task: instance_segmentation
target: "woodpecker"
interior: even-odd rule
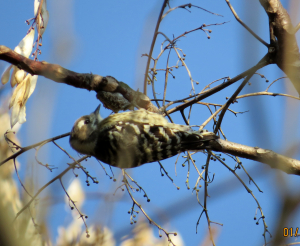
[[[160,114],[150,112],[144,109],[120,113],[113,114],[104,119],[100,115],[99,111],[101,105],[99,105],[96,110],[89,115],[83,116],[76,121],[72,129],[70,137],[70,144],[73,149],[82,154],[92,155],[104,163],[121,168],[131,168],[139,166],[143,164],[166,159],[179,153],[189,150],[200,150],[209,148],[209,141],[219,138],[214,133],[206,131],[195,131],[189,126],[170,123]]]

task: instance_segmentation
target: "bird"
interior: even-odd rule
[[[213,133],[205,130],[199,131],[193,130],[190,126],[171,123],[161,115],[157,113],[150,112],[142,108],[136,110],[113,114],[103,119],[100,115],[100,104],[92,114],[80,117],[75,123],[71,131],[69,142],[72,148],[81,154],[90,155],[107,164],[124,169],[137,167],[141,165],[166,159],[185,151],[193,150],[197,151],[209,148],[209,142],[220,138]]]

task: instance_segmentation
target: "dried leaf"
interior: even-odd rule
[[[18,45],[18,46],[15,47],[14,51],[21,55],[22,55],[28,58],[32,51],[34,38],[35,30],[33,29],[31,29],[29,33],[24,37]]]
[[[2,75],[1,80],[2,84],[6,84],[8,81],[10,77],[10,72],[13,66],[14,65],[10,65],[4,72]]]
[[[24,79],[26,75],[26,72],[23,70],[17,70],[16,68],[16,71],[14,75],[15,79],[18,84],[22,82]]]

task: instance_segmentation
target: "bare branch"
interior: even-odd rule
[[[267,47],[269,47],[269,44],[267,43],[251,30],[239,17],[230,3],[229,0],[226,0],[226,2],[228,5],[234,16],[239,23],[249,32],[259,41]]]
[[[153,38],[151,44],[150,50],[148,56],[147,63],[145,71],[144,82],[144,93],[146,96],[147,92],[147,81],[148,73],[150,65],[150,63],[153,51],[157,36],[160,24],[162,20],[162,16],[165,9],[169,0],[164,0],[159,16],[157,22],[154,33]]]
[[[264,149],[257,147],[251,147],[244,145],[220,139],[211,142],[212,150],[226,153],[256,161],[266,164],[273,168],[281,170],[289,174],[300,175],[300,161],[295,159],[290,158],[276,153],[270,150]]]
[[[226,112],[229,107],[236,99],[236,98],[241,91],[248,82],[253,75],[255,73],[251,73],[253,74],[248,75],[243,82],[234,93],[226,103],[219,116],[219,118],[216,124],[216,126],[214,130],[215,135],[219,130],[220,129],[223,118],[224,117]]]
[[[251,68],[231,79],[219,85],[205,91],[194,97],[193,99],[173,108],[167,111],[169,115],[175,112],[183,110],[191,105],[204,99],[220,91],[236,82],[250,74],[254,73],[256,71],[261,68],[265,66],[269,63],[269,58],[270,57],[266,56],[264,57],[267,62],[268,63],[262,62],[260,62],[255,66]]]
[[[0,166],[4,164],[8,161],[12,159],[14,159],[23,153],[29,150],[49,142],[51,142],[58,139],[63,138],[70,135],[70,131],[69,133],[67,133],[51,138],[40,142],[26,147],[21,147],[20,146],[21,150],[15,153],[9,157],[4,160],[0,162]]]
[[[126,176],[128,177],[137,185],[136,181],[133,180],[127,173],[123,168],[122,170],[123,178],[123,182],[128,193],[133,203],[131,210],[129,212],[133,218],[132,214],[136,213],[138,212],[134,210],[134,206],[137,206],[148,220],[150,224],[152,224],[156,226],[159,230],[159,235],[161,235],[160,232],[163,231],[167,237],[168,238],[168,242],[175,246],[175,245],[170,237],[170,235],[178,236],[176,232],[172,233],[168,232],[154,221],[151,218],[145,211],[142,207],[143,206],[139,204],[134,197],[131,191],[132,188],[129,183],[126,177]],[[147,201],[150,202],[150,200],[148,197]],[[135,220],[131,222],[132,223],[134,223]],[[141,188],[139,185],[137,186],[140,188]]]
[[[241,183],[247,191],[253,198],[257,204],[259,210],[261,214],[261,216],[262,217],[258,218],[263,220],[264,227],[264,231],[263,235],[265,243],[265,245],[267,244],[266,233],[267,231],[270,235],[270,237],[272,237],[271,233],[267,230],[268,227],[265,220],[265,216],[262,209],[260,204],[257,199],[253,193],[245,183],[235,171],[236,170],[231,169],[222,159],[213,153],[210,152],[210,154],[220,162],[231,172],[235,175],[235,176]],[[258,225],[258,221],[259,221],[258,219],[257,223]]]
[[[275,97],[278,96],[283,96],[291,98],[298,100],[300,100],[300,98],[298,97],[293,96],[288,94],[278,93],[276,93],[264,91],[262,92],[258,92],[246,94],[236,97],[236,99],[238,99],[254,96],[266,95]]]
[[[43,62],[34,61],[19,54],[5,46],[0,45],[0,60],[4,60],[33,75],[41,75],[56,82],[68,84],[77,88],[86,89],[90,91],[93,90],[97,93],[97,98],[103,102],[104,106],[116,112],[120,110],[124,110],[135,107],[139,107],[147,109],[149,111],[159,113],[158,109],[153,105],[148,97],[142,93],[131,88],[125,83],[117,80],[111,76],[102,77],[102,76],[90,73],[78,73],[64,68],[59,65]]]
[[[211,14],[223,17],[222,15],[215,13],[214,13],[203,8],[198,6],[193,5],[190,3],[188,4],[186,4],[175,7],[170,9],[163,15],[161,19],[165,18],[167,15],[168,14],[173,11],[179,8],[186,9],[187,11],[186,7],[190,8],[193,7],[198,8]],[[190,12],[192,11],[187,10]]]
[[[72,206],[69,204],[69,205],[72,211],[73,210],[75,206],[75,208],[77,211],[85,226],[86,230],[86,236],[88,237],[90,236],[89,233],[88,227],[86,222],[87,216],[88,215],[84,215],[76,205],[76,203],[70,196],[64,186],[62,180],[62,178],[59,178],[60,183],[65,193],[69,200],[69,203],[71,202],[74,205]]]
[[[14,221],[16,220],[21,213],[31,205],[31,204],[42,191],[51,184],[57,180],[62,178],[68,171],[76,167],[77,163],[82,161],[86,159],[87,157],[86,155],[75,162],[69,165],[69,167],[65,169],[65,170],[58,175],[52,179],[39,189],[37,193],[33,196],[25,206],[19,211],[14,219]]]

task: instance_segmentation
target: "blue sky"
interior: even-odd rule
[[[128,84],[133,88],[142,90],[146,59],[140,54],[148,53],[156,21],[161,5],[161,1],[87,1],[48,1],[48,8],[50,15],[49,23],[43,38],[42,54],[38,59],[57,64],[77,72],[98,74],[104,76],[109,75]],[[186,53],[186,62],[194,79],[200,83],[196,87],[196,92],[201,91],[204,86],[212,81],[227,76],[233,77],[254,65],[261,59],[267,50],[235,21],[225,1],[221,0],[195,2],[194,4],[224,16],[219,17],[192,7],[191,12],[181,9],[172,12],[162,22],[160,30],[170,38],[205,24],[229,22],[223,25],[208,27],[212,31],[210,40],[202,31],[193,32],[176,43]],[[229,140],[238,143],[266,148],[283,154],[294,144],[299,143],[299,109],[298,102],[284,98],[264,96],[241,99],[231,107],[236,112],[247,112],[236,117],[228,112],[221,127]],[[204,216],[199,223],[197,235],[195,228],[201,209],[197,202],[195,194],[186,189],[185,182],[188,167],[182,167],[180,161],[177,165],[177,178],[174,169],[176,157],[162,162],[180,190],[178,191],[166,177],[161,177],[158,164],[148,164],[130,171],[131,174],[147,192],[151,200],[148,204],[141,194],[135,194],[149,214],[172,231],[177,231],[183,238],[185,245],[199,245],[207,232],[207,224]],[[23,146],[35,143],[44,139],[68,132],[77,118],[93,111],[99,103],[94,92],[78,89],[40,77],[35,91],[27,104],[27,120],[18,134]],[[257,205],[234,176],[219,163],[211,162],[210,172],[215,175],[214,182],[209,185],[209,200],[208,207],[211,220],[224,224],[219,229],[218,245],[263,245],[263,227],[261,222],[257,227],[253,219]],[[84,212],[89,215],[88,224],[99,223],[106,225],[114,232],[118,240],[131,229],[128,211],[132,205],[128,195],[124,194],[120,202],[112,204],[103,200],[101,194],[113,194],[117,185],[107,178],[98,163],[91,159],[85,165],[100,180],[100,184],[84,188],[90,198],[85,201]],[[249,186],[261,204],[270,232],[275,231],[282,198],[278,188],[284,185],[277,180],[283,178],[287,183],[286,192],[295,192],[295,187],[299,187],[299,177],[284,174],[259,163],[243,159],[244,165],[264,193],[259,193],[253,184]],[[24,21],[33,16],[33,1],[9,0],[1,4],[0,27],[1,34],[0,43],[13,49],[25,35],[28,28]],[[239,15],[258,35],[268,42],[268,22],[266,14],[257,1],[231,0],[232,4]],[[57,182],[46,190],[42,197],[47,194],[54,196],[56,202],[51,206],[48,218],[52,238],[56,238],[58,225],[68,225],[71,219],[70,211],[65,209],[63,191]],[[68,157],[49,143],[40,151],[39,156],[42,161],[59,167],[54,172],[50,173],[34,164],[33,173],[37,182],[41,185],[67,167]],[[176,100],[187,96],[191,88],[189,78],[183,67],[173,72],[177,79],[170,78],[167,93],[167,99]],[[251,86],[246,86],[242,94],[264,90],[269,85],[259,76],[255,74],[251,81]],[[210,115],[206,107],[194,105],[193,110],[192,124],[200,124]],[[237,87],[238,83],[223,91],[206,99],[205,102],[226,103],[225,97],[231,95]],[[269,91],[296,94],[289,81],[282,80],[274,84]],[[34,153],[29,153],[19,158],[23,179],[29,171],[24,171],[34,163]],[[271,81],[284,75],[276,66],[272,65],[259,71]],[[300,216],[299,209],[286,227],[299,227]],[[156,87],[157,92],[162,93],[164,74],[160,73]],[[68,145],[68,139],[57,141],[74,156],[78,156]],[[154,58],[159,52],[163,37],[159,36],[154,52]],[[71,172],[63,178],[66,186],[75,178]],[[192,170],[189,184],[192,188],[197,178],[196,172]],[[204,164],[205,156],[199,153],[196,160],[200,167]],[[283,5],[289,9],[296,1],[282,1]],[[172,116],[175,123],[183,123],[179,114]],[[8,63],[0,62],[0,74],[7,67]],[[164,55],[158,65],[163,68],[167,62]],[[108,116],[111,112],[101,107],[102,116]],[[172,0],[172,8],[185,2]],[[114,174],[120,179],[120,171],[114,168]],[[240,171],[245,183],[250,184],[245,175]],[[6,84],[5,93],[11,93],[11,88]],[[227,157],[227,162],[232,168],[235,164]],[[80,173],[80,178],[84,186],[85,177]],[[300,155],[297,151],[292,157],[299,159]],[[172,62],[177,63],[174,54],[171,55]],[[293,22],[300,22],[300,14]],[[150,86],[147,94],[152,98]],[[211,123],[206,129],[211,130]],[[158,94],[158,98],[162,98],[162,94]]]

